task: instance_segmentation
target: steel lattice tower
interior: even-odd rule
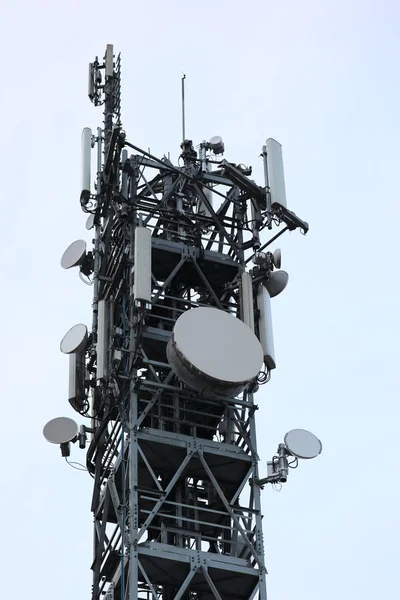
[[[70,402],[74,409],[91,420],[77,435],[82,448],[89,432],[86,465],[93,478],[94,551],[92,600],[128,600],[145,599],[178,600],[250,600],[255,597],[266,600],[266,589],[255,416],[255,394],[275,364],[271,355],[264,371],[236,395],[204,394],[189,388],[178,378],[167,360],[166,349],[177,318],[189,309],[206,306],[229,312],[246,323],[261,340],[261,321],[257,300],[260,286],[269,281],[274,270],[273,255],[263,250],[285,231],[300,228],[305,232],[309,227],[274,197],[268,177],[267,148],[262,148],[266,182],[261,187],[249,178],[251,170],[219,158],[219,147],[211,160],[210,143],[201,142],[198,153],[189,139],[182,140],[182,165],[176,168],[167,157],[159,159],[129,143],[120,123],[121,62],[108,45],[104,61],[91,63],[89,73],[89,96],[95,105],[104,105],[104,124],[93,137],[90,130],[83,130],[83,152],[87,154],[88,144],[97,149],[97,176],[94,194],[90,189],[90,177],[84,157],[81,207],[89,216],[87,227],[94,230],[93,248],[62,266],[79,266],[82,276],[91,276],[94,292],[92,329],[70,356]],[[142,261],[148,260],[139,243],[145,229],[151,252],[148,299],[136,295]],[[262,244],[260,234],[282,224],[277,234]],[[62,444],[63,454],[68,456],[70,444]]]

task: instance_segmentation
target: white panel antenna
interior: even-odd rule
[[[207,150],[208,144],[204,139],[200,147],[200,154],[202,166],[202,171],[209,173],[212,169],[211,165],[207,161]],[[198,214],[208,217],[210,218],[211,214],[207,206],[199,199],[198,206]],[[213,201],[214,195],[211,188],[207,186],[202,188],[203,192],[211,206],[213,209]]]
[[[88,76],[88,95],[91,100],[93,100],[95,96],[94,74],[94,72],[93,63],[89,63]]]
[[[113,64],[113,60],[114,54],[113,45],[109,44],[108,43],[106,48],[105,63],[105,76],[108,77],[112,77],[114,72]]]
[[[267,154],[267,163],[268,181],[271,197],[271,205],[278,204],[286,208],[286,193],[283,164],[282,147],[280,143],[270,137],[266,142]]]
[[[92,137],[92,130],[89,128],[84,128],[82,132],[81,141],[81,191],[80,198],[81,202],[86,203],[89,201],[91,190],[91,159]]]
[[[264,285],[260,285],[258,290],[257,299],[257,305],[259,312],[259,338],[263,351],[265,364],[269,370],[276,368],[274,343],[271,306],[271,299],[267,290]]]
[[[85,393],[85,355],[81,352],[80,352],[69,355],[69,387],[68,400],[73,409],[79,412],[83,410],[86,398]]]
[[[253,289],[252,278],[250,274],[246,272],[244,272],[241,277],[242,310],[242,321],[254,332],[254,310]]]
[[[135,302],[143,302],[147,304],[151,304],[151,292],[152,288],[151,283],[151,230],[140,226],[135,229],[135,245],[134,250],[135,254],[133,294]]]
[[[98,314],[97,337],[97,371],[96,378],[98,382],[106,378],[108,371],[108,352],[109,330],[109,311],[105,300],[100,300],[98,303]]]

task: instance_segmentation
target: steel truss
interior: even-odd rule
[[[244,168],[223,160],[211,162],[199,157],[190,140],[182,142],[182,165],[176,168],[167,157],[159,159],[129,144],[119,122],[119,96],[120,64],[118,58],[116,70],[105,80],[105,131],[98,130],[99,163],[96,196],[82,209],[94,215],[93,328],[87,355],[88,386],[95,432],[87,454],[87,466],[94,479],[92,506],[94,520],[93,600],[104,597],[115,600],[159,599],[166,600],[250,600],[258,594],[261,600],[266,599],[260,487],[251,483],[259,479],[254,396],[259,384],[255,381],[238,397],[203,396],[187,389],[174,375],[166,359],[166,346],[177,318],[186,310],[200,306],[213,306],[242,318],[240,278],[255,249],[260,249],[260,231],[285,218],[269,207],[267,190],[249,179]],[[152,304],[135,303],[133,296],[135,230],[140,225],[152,230]],[[104,301],[109,314],[108,372],[101,380],[95,375],[99,301]],[[299,226],[288,221],[281,231]],[[219,203],[214,209],[210,193]],[[102,156],[102,139],[107,142]]]

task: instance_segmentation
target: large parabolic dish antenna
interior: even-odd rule
[[[252,380],[259,374],[263,361],[263,352],[260,342],[250,328],[240,320],[226,312],[214,308],[202,307],[186,311],[178,319],[175,324],[172,335],[167,347],[167,355],[168,361],[176,374],[187,386],[199,392],[228,396],[238,395],[246,386]]]

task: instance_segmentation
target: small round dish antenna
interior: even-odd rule
[[[260,342],[250,328],[241,321],[225,311],[209,307],[201,307],[188,310],[181,315],[176,322],[170,339],[167,346],[167,359],[176,375],[189,387],[199,392],[226,396],[239,394],[259,373],[263,360],[263,352]]]
[[[61,259],[61,264],[62,268],[67,269],[77,266],[81,265],[86,255],[86,242],[83,240],[75,240],[65,251]]]
[[[294,429],[285,434],[284,440],[285,444],[289,451],[294,457],[302,459],[311,459],[317,457],[322,451],[322,443],[314,434],[306,430],[300,429]]]
[[[86,224],[86,226],[85,224],[87,230],[91,230],[93,228],[95,219],[95,215],[93,214],[91,214],[87,219]]]
[[[55,444],[63,444],[72,441],[78,433],[78,425],[73,419],[65,417],[59,417],[49,421],[45,426],[43,430],[43,435],[48,442]]]
[[[62,340],[60,344],[60,350],[65,354],[71,354],[81,352],[85,347],[87,342],[88,336],[88,331],[86,325],[82,324],[77,324],[70,329],[65,335]]]
[[[286,271],[280,270],[282,271],[278,271],[272,272],[270,279],[263,282],[263,283],[267,290],[271,298],[276,296],[280,294],[286,287],[288,283],[289,276]]]
[[[276,249],[273,254],[273,263],[275,267],[275,268],[280,269],[281,267],[281,249]]]
[[[219,136],[213,136],[210,140],[209,144],[211,149],[216,155],[221,154],[224,152],[224,144],[222,138]]]

